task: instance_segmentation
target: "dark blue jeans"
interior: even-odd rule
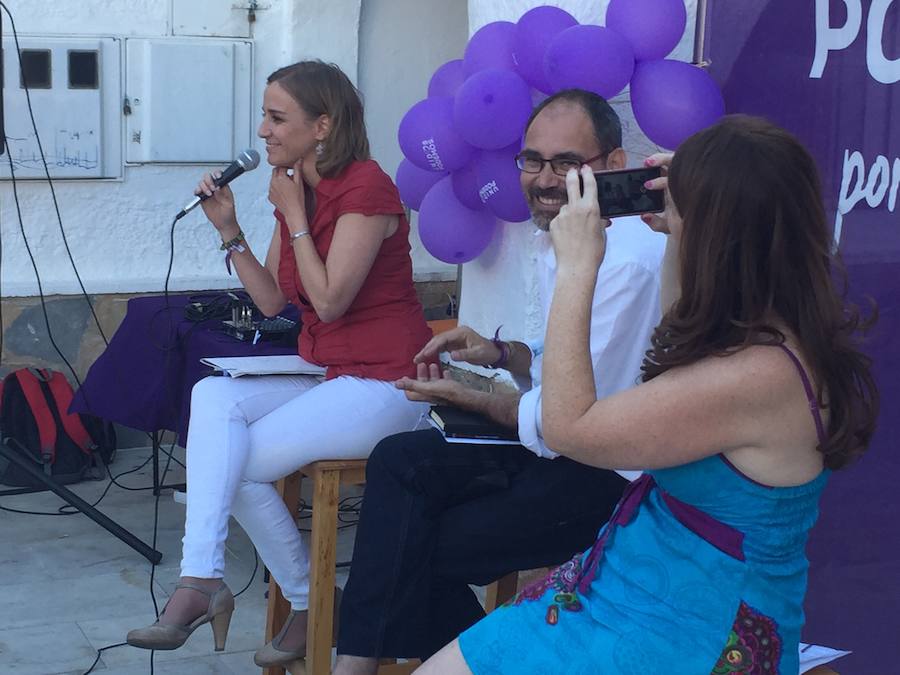
[[[368,462],[365,495],[358,527],[351,569],[341,605],[338,653],[366,657],[427,658],[485,615],[469,584],[483,586],[510,572],[559,564],[591,546],[600,527],[606,522],[628,482],[612,471],[588,467],[562,457],[551,460],[540,458],[521,446],[501,446],[448,444],[435,429],[394,435],[379,442]]]

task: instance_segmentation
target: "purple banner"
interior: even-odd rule
[[[708,0],[705,56],[725,95],[727,112],[762,115],[792,131],[807,145],[819,164],[829,212],[849,276],[851,300],[864,305],[867,295],[877,301],[880,318],[865,347],[874,359],[882,400],[879,427],[869,452],[853,467],[835,474],[824,494],[820,519],[807,546],[811,564],[804,640],[855,652],[834,665],[842,675],[900,672],[900,517],[900,460],[895,441],[900,435],[900,254],[900,210],[896,210],[900,180],[900,0]]]

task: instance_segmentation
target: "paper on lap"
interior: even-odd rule
[[[800,663],[799,674],[805,673],[814,668],[828,663],[851,653],[850,651],[846,651],[838,650],[822,646],[800,643],[799,648]]]
[[[231,377],[238,377],[246,375],[291,375],[295,374],[318,375],[324,375],[327,370],[323,367],[309,362],[297,355],[267,355],[263,356],[229,357],[217,357],[203,358],[199,361]]]

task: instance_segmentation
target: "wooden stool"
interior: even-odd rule
[[[313,489],[310,558],[310,580],[306,668],[307,675],[328,675],[330,671],[333,636],[334,600],[338,501],[340,485],[364,485],[366,460],[324,460],[315,462],[278,481],[275,487],[292,513],[300,501],[300,488],[303,475],[313,479]],[[265,639],[270,641],[287,619],[290,608],[273,577],[270,581]],[[410,672],[418,665],[418,661],[396,664],[393,659],[385,659],[379,670],[380,675],[399,675]],[[457,326],[456,318],[427,322],[434,335]],[[263,669],[264,675],[284,675],[286,670],[280,666]]]
[[[299,503],[301,479],[305,475],[313,480],[313,488],[310,557],[310,579],[306,671],[310,675],[326,675],[330,672],[333,631],[337,522],[340,485],[357,485],[365,483],[365,459],[355,460],[326,460],[315,462],[278,481],[277,490],[293,513]],[[270,581],[265,641],[270,641],[286,620],[290,607],[273,577]],[[264,668],[265,675],[285,675],[284,667]]]

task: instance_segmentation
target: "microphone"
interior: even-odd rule
[[[260,159],[259,154],[255,149],[247,149],[240,154],[222,173],[220,177],[214,180],[214,184],[219,187],[225,186],[245,172],[255,169],[259,164]],[[176,215],[175,220],[177,221],[186,215],[203,201],[209,198],[206,194],[197,195],[191,202],[190,202]]]

